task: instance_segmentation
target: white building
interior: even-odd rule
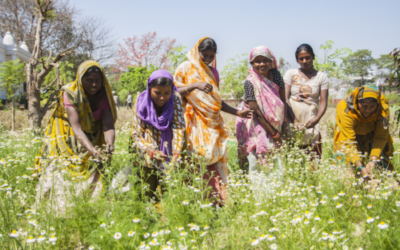
[[[6,61],[9,61],[19,59],[19,60],[24,62],[28,61],[31,55],[27,46],[25,42],[22,42],[20,46],[18,46],[12,34],[9,31],[7,31],[3,39],[0,34],[0,64]],[[0,91],[0,99],[7,99],[7,95],[6,95],[5,91]]]

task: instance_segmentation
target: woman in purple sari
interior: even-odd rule
[[[239,166],[243,169],[247,158],[249,165],[249,171],[253,171],[259,157],[267,154],[275,149],[277,143],[281,142],[281,129],[285,119],[285,110],[284,85],[283,80],[277,68],[277,63],[274,56],[267,46],[259,46],[252,50],[250,56],[250,63],[252,67],[249,70],[249,74],[247,78],[244,82],[244,90],[245,88],[244,101],[238,106],[238,110],[249,109],[253,110],[253,119],[248,119],[236,117],[236,135],[238,143]]]

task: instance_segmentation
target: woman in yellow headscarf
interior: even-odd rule
[[[183,98],[183,105],[185,109],[186,130],[187,134],[188,152],[192,153],[196,153],[202,156],[207,166],[207,172],[202,178],[209,180],[208,185],[212,187],[213,192],[220,201],[226,199],[225,188],[220,184],[219,176],[226,185],[228,176],[227,161],[227,150],[228,132],[221,115],[221,111],[245,118],[252,118],[252,110],[238,110],[229,106],[221,100],[221,95],[219,91],[219,75],[215,67],[217,46],[214,40],[204,36],[187,55],[188,60],[182,63],[177,69],[174,76],[174,81],[180,94]],[[209,66],[212,63],[214,67]]]
[[[334,150],[339,156],[344,154],[346,162],[352,163],[355,167],[357,175],[366,176],[372,174],[372,169],[377,165],[386,168],[393,169],[390,159],[393,154],[393,140],[389,133],[388,127],[389,121],[389,108],[387,100],[375,86],[365,85],[355,89],[344,99],[338,103],[336,111],[336,124],[334,134]],[[368,156],[362,160],[364,154]]]
[[[72,205],[71,200],[72,196],[88,191],[92,197],[99,195],[103,187],[99,180],[102,164],[114,150],[115,130],[114,125],[117,119],[116,106],[114,102],[110,85],[101,66],[96,61],[85,61],[79,66],[76,81],[63,86],[47,128],[45,134],[45,141],[40,152],[35,161],[35,171],[39,172],[40,178],[36,188],[37,192],[36,202],[37,206],[44,197],[49,197],[57,214],[65,213],[65,209]]]

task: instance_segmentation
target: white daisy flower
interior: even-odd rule
[[[333,198],[333,200],[338,200],[339,198],[336,194]]]
[[[154,231],[151,236],[153,237],[153,238],[158,236],[158,232]]]
[[[136,223],[140,222],[140,219],[136,218],[132,220],[134,221],[132,222]]]
[[[186,236],[188,233],[184,231],[183,230],[180,234],[180,236]]]
[[[51,237],[50,235],[49,242],[50,242],[54,245],[57,240],[57,236],[56,238],[53,234]]]
[[[135,233],[134,231],[129,231],[128,233],[128,237],[133,237]]]
[[[40,235],[45,235],[46,233],[46,231],[45,230],[41,230]]]
[[[372,204],[370,204],[366,207],[369,209],[371,209],[373,207]]]
[[[268,236],[269,235],[262,234],[260,238],[259,237],[259,241],[261,241],[267,238]]]
[[[40,243],[46,239],[46,237],[40,235],[37,239],[37,242]]]
[[[37,240],[36,239],[32,237],[34,236],[31,236],[25,241],[28,243],[33,243]]]
[[[272,241],[276,239],[277,238],[271,235],[269,235],[267,239],[268,241]]]
[[[368,217],[366,221],[368,224],[374,222],[375,219],[371,217]]]
[[[103,222],[100,226],[100,227],[105,228],[106,226],[105,222],[104,224]]]
[[[89,246],[88,250],[89,249],[90,250],[94,250],[95,249],[94,246]]]
[[[154,246],[160,245],[159,244],[156,238],[152,240],[149,244],[149,245]]]
[[[253,239],[251,245],[252,246],[257,246],[258,245],[260,241],[257,239]]]
[[[279,249],[278,248],[277,244],[272,244],[271,246],[270,244],[270,249],[275,250]]]
[[[204,228],[204,230],[208,230],[210,227],[206,225]]]
[[[314,220],[319,221],[321,220],[319,216],[316,216],[314,219]]]
[[[144,236],[145,240],[146,239],[151,235],[149,233],[145,233]]]
[[[11,233],[11,234],[8,235],[12,238],[17,238],[19,235],[19,233],[15,230],[14,229]]]
[[[346,195],[345,194],[343,191],[340,191],[340,193],[338,195],[342,197]]]
[[[200,235],[200,237],[204,237],[208,232],[202,232]]]
[[[339,202],[336,206],[337,209],[341,208],[343,205],[340,203]]]
[[[180,226],[178,229],[179,231],[183,231],[184,229],[185,228]]]
[[[181,203],[184,205],[188,205],[189,203],[190,202],[186,200]]]
[[[114,239],[119,240],[122,236],[122,234],[118,232],[114,234]]]
[[[378,224],[378,228],[382,230],[386,229],[390,226],[389,225],[382,221],[382,222]]]

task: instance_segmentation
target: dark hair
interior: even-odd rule
[[[99,73],[103,79],[103,75],[102,72],[100,68],[96,66],[93,66],[89,68],[85,73],[82,78],[90,74],[91,73]]]
[[[199,45],[198,50],[201,52],[208,50],[213,50],[216,54],[217,50],[217,45],[215,41],[211,38],[205,38]]]
[[[311,46],[307,44],[301,44],[297,49],[295,53],[296,61],[298,61],[298,55],[301,51],[305,51],[310,53],[313,57],[313,59],[315,59],[315,55],[313,50]]]
[[[159,77],[161,78],[158,78],[154,80],[150,83],[149,88],[150,89],[155,86],[160,86],[164,87],[167,86],[171,86],[171,88],[172,88],[174,84],[173,81],[172,82],[169,78],[163,77]]]
[[[359,103],[362,103],[366,101],[375,102],[373,103],[378,103],[378,100],[374,98],[370,97],[369,98],[365,98],[361,99],[358,100]]]

